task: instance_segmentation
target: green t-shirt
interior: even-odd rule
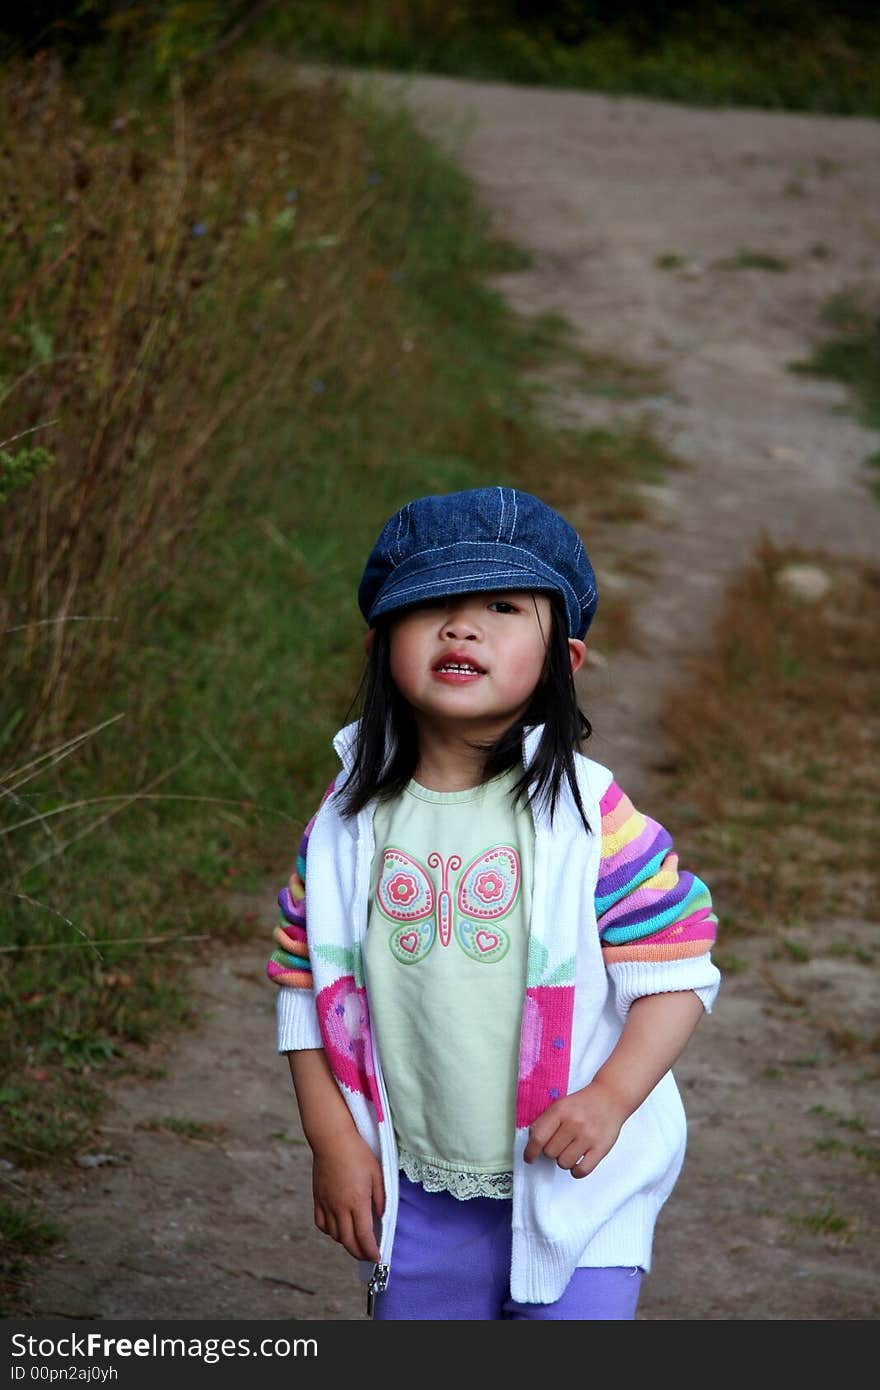
[[[526,976],[535,830],[528,804],[515,806],[509,793],[519,774],[515,769],[477,788],[451,793],[434,792],[413,782],[393,801],[380,804],[374,819],[376,849],[372,867],[370,916],[365,946],[365,965],[372,1019],[387,1085],[402,1170],[429,1191],[448,1190],[458,1197],[510,1195],[519,1042]]]

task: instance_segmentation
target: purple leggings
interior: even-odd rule
[[[489,1198],[474,1198],[462,1201],[445,1192],[430,1193],[401,1174],[399,1207],[389,1283],[386,1291],[375,1298],[374,1320],[633,1320],[643,1272],[639,1267],[577,1268],[561,1297],[552,1304],[523,1304],[510,1298],[511,1231],[512,1201]]]

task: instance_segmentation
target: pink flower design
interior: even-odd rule
[[[505,890],[505,883],[501,876],[493,870],[481,873],[475,881],[472,889],[483,902],[492,903],[501,898]]]
[[[518,1128],[528,1128],[553,1101],[567,1094],[570,1059],[570,1037],[574,995],[574,986],[537,986],[528,988],[523,1012],[520,1045],[516,1124]]]
[[[407,906],[417,897],[419,890],[415,878],[410,874],[398,872],[387,882],[386,891],[390,899],[399,906]]]
[[[336,1079],[351,1090],[368,1098],[374,1103],[379,1121],[383,1119],[381,1102],[376,1085],[371,1031],[365,988],[356,985],[354,978],[346,974],[321,991],[316,998],[319,1022],[326,1052]]]

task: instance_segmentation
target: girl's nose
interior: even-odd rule
[[[447,639],[477,639],[480,634],[480,628],[472,604],[464,602],[456,605],[448,610],[444,615],[441,630],[443,637]]]

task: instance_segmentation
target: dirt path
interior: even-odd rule
[[[628,580],[625,567],[599,579],[628,588],[636,602],[643,647],[592,671],[586,697],[598,731],[593,750],[636,796],[651,796],[651,770],[664,754],[655,722],[660,695],[704,639],[722,590],[760,535],[867,556],[880,552],[880,510],[868,500],[861,463],[879,442],[841,410],[843,391],[786,370],[820,338],[820,308],[835,292],[871,283],[880,241],[880,127],[876,123],[740,111],[709,112],[638,100],[423,78],[404,86],[425,130],[448,139],[477,183],[500,231],[535,252],[534,268],[498,281],[517,308],[565,312],[587,348],[660,368],[662,387],[652,399],[624,405],[589,394],[589,382],[558,383],[547,409],[592,424],[638,414],[691,466],[655,490],[654,520],[628,534],[624,545],[655,555],[652,586]],[[119,1085],[99,1142],[114,1161],[33,1181],[72,1236],[67,1248],[44,1264],[33,1287],[36,1317],[361,1318],[362,1294],[349,1258],[312,1230],[309,1167],[282,1062],[271,1063],[272,998],[263,982],[261,939],[199,982],[203,1024],[155,1058],[166,1067],[164,1079]],[[691,1123],[686,1171],[662,1219],[640,1316],[647,1319],[865,1319],[877,1316],[877,1179],[839,1138],[841,1119],[878,1131],[863,1064],[833,1052],[796,1010],[786,1009],[755,970],[728,979],[716,1010],[677,1069]],[[775,966],[777,978],[866,1029],[876,1017],[876,969],[819,953],[806,966]],[[167,1116],[224,1127],[211,1142],[143,1126]],[[720,268],[743,250],[777,258],[785,269]],[[872,923],[843,923],[851,938],[871,943]],[[589,496],[573,518],[589,536]],[[768,1067],[792,1081],[768,1085]],[[834,1213],[849,1221],[845,1235],[835,1231]]]

